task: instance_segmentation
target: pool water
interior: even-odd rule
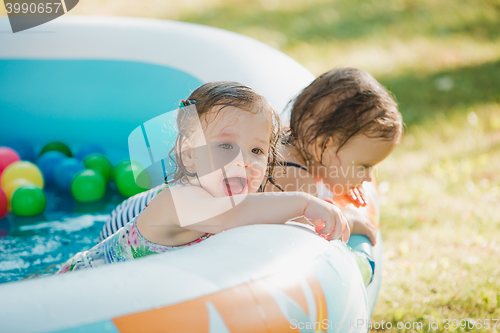
[[[0,219],[0,283],[16,281],[54,274],[71,257],[79,251],[87,250],[97,244],[101,230],[111,211],[125,198],[118,193],[114,187],[110,184],[103,199],[92,203],[79,203],[74,200],[70,193],[59,191],[53,188],[46,189],[47,205],[44,214],[32,217],[18,217],[9,212],[6,217]]]

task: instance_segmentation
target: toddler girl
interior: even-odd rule
[[[279,224],[301,216],[308,219],[315,225],[317,232],[329,240],[341,237],[343,241],[348,241],[349,229],[340,209],[309,194],[301,192],[289,192],[261,193],[268,179],[273,182],[274,166],[279,164],[277,149],[280,132],[279,118],[267,100],[250,88],[235,82],[216,82],[206,84],[196,89],[182,106],[177,117],[178,136],[174,149],[177,170],[172,181],[161,189],[142,212],[123,227],[90,250],[78,253],[61,268],[60,273],[122,261],[181,248],[200,242],[222,231],[244,225],[270,223]]]
[[[322,184],[334,195],[333,201],[342,205],[351,202],[357,206],[364,205],[363,191],[361,186],[364,181],[373,181],[373,167],[385,159],[395,148],[399,142],[402,134],[402,117],[388,91],[369,74],[362,70],[354,68],[342,68],[330,71],[320,76],[301,92],[294,102],[291,112],[290,123],[283,154],[285,160],[286,172],[278,172],[275,177],[277,184],[287,191],[303,191],[318,197],[318,184]],[[342,209],[349,222],[352,234],[365,234],[374,245],[376,234],[375,228],[367,217],[359,214],[356,209]]]

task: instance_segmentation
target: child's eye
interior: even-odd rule
[[[219,146],[220,147],[223,149],[231,149],[234,147],[231,144],[227,143],[220,143]]]
[[[252,148],[252,153],[257,154],[264,154],[264,151],[262,149],[258,148],[254,148],[253,150]]]

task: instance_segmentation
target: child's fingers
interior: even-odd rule
[[[309,219],[309,220],[313,225],[315,229],[316,233],[321,234],[323,233],[321,232],[324,228],[325,227],[325,223],[322,220],[318,219]]]
[[[366,201],[362,191],[362,188],[360,187],[356,188],[355,188],[352,190],[354,194],[355,198],[356,201],[359,205],[364,206],[366,205]]]
[[[330,219],[326,221],[324,221],[320,219],[316,219],[314,220],[310,220],[313,224],[317,233],[320,235],[325,236],[330,236],[328,237],[329,239],[332,234],[336,233],[336,230],[339,229],[336,225],[336,221],[334,219]],[[339,237],[338,235],[337,238]]]
[[[357,187],[358,190],[363,197],[365,194],[366,193],[364,188],[362,187],[364,186],[361,186]]]
[[[321,200],[313,200],[308,209],[304,212],[304,216],[313,224],[317,233],[323,236],[327,239],[336,239],[340,238],[347,226],[347,221],[342,212],[336,205],[331,205],[325,204],[325,202]]]
[[[316,233],[320,234],[324,234],[325,224],[321,219],[316,219],[308,218],[306,219],[313,225],[316,232]]]
[[[333,222],[330,226],[326,226],[325,229],[325,233],[329,235],[327,239],[330,240],[334,240],[339,239],[346,228],[347,227],[348,229],[348,224],[346,218],[339,209],[335,210],[334,219],[331,221]],[[326,228],[329,227],[329,229]]]
[[[357,201],[356,195],[354,191],[354,189],[350,189],[348,193],[348,195],[351,201],[355,202],[356,201]]]
[[[360,186],[359,188],[355,188],[355,191],[358,202],[360,202],[361,205],[365,205],[365,202],[363,193],[361,191],[362,188]]]

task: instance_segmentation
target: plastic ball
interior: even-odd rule
[[[112,180],[116,181],[116,175],[123,169],[131,164],[130,160],[126,160],[117,164],[114,168],[111,175],[112,179]]]
[[[55,167],[54,172],[54,179],[56,184],[59,189],[64,190],[70,190],[70,186],[71,182],[76,175],[77,174],[85,169],[83,163],[79,160],[75,158],[67,158],[61,162]]]
[[[15,191],[16,190],[21,186],[25,184],[29,184],[31,183],[27,180],[23,178],[18,178],[8,183],[8,185],[4,187],[5,194],[6,194],[9,201],[10,202],[11,202],[12,196]]]
[[[47,184],[54,182],[54,171],[57,165],[67,158],[67,156],[59,151],[49,151],[40,156],[37,161],[38,166],[42,172],[44,177]]]
[[[0,175],[2,175],[3,171],[11,164],[15,162],[20,161],[20,157],[18,153],[14,150],[12,148],[6,147],[0,147]]]
[[[71,183],[71,191],[76,201],[81,202],[90,202],[100,200],[104,196],[106,188],[106,182],[103,176],[99,173],[93,170],[89,169],[80,172],[76,175]]]
[[[126,197],[129,197],[142,192],[146,190],[138,186],[135,181],[133,170],[140,168],[136,164],[128,162],[130,164],[123,167],[119,169],[115,176],[115,182],[117,186],[119,193]]]
[[[110,180],[112,172],[112,166],[108,159],[104,155],[100,154],[93,154],[88,156],[82,161],[87,169],[91,169],[101,174],[104,178],[106,182]]]
[[[1,178],[1,183],[5,190],[9,183],[19,178],[23,178],[41,188],[45,187],[44,186],[44,180],[41,172],[39,168],[34,164],[30,162],[26,161],[18,161],[9,165],[4,171]]]
[[[2,188],[0,186],[0,218],[4,217],[7,213],[8,207],[8,199],[6,194]]]
[[[52,151],[58,151],[64,154],[68,157],[72,157],[72,154],[70,148],[65,144],[61,142],[52,142],[47,144],[42,148],[42,149],[39,155],[40,156],[47,152]]]
[[[33,184],[24,184],[19,187],[14,193],[11,201],[12,211],[15,215],[22,216],[32,216],[37,215],[42,213],[45,207],[46,203],[46,198],[43,190],[39,187]]]
[[[9,141],[8,141],[6,145],[7,146],[11,148],[17,152],[22,160],[27,160],[33,162],[35,161],[36,157],[35,150],[32,144],[28,140],[22,139],[14,139]]]
[[[76,155],[76,157],[82,160],[86,158],[88,155],[95,154],[100,154],[105,155],[105,151],[104,150],[100,145],[94,144],[88,144],[81,146]]]

